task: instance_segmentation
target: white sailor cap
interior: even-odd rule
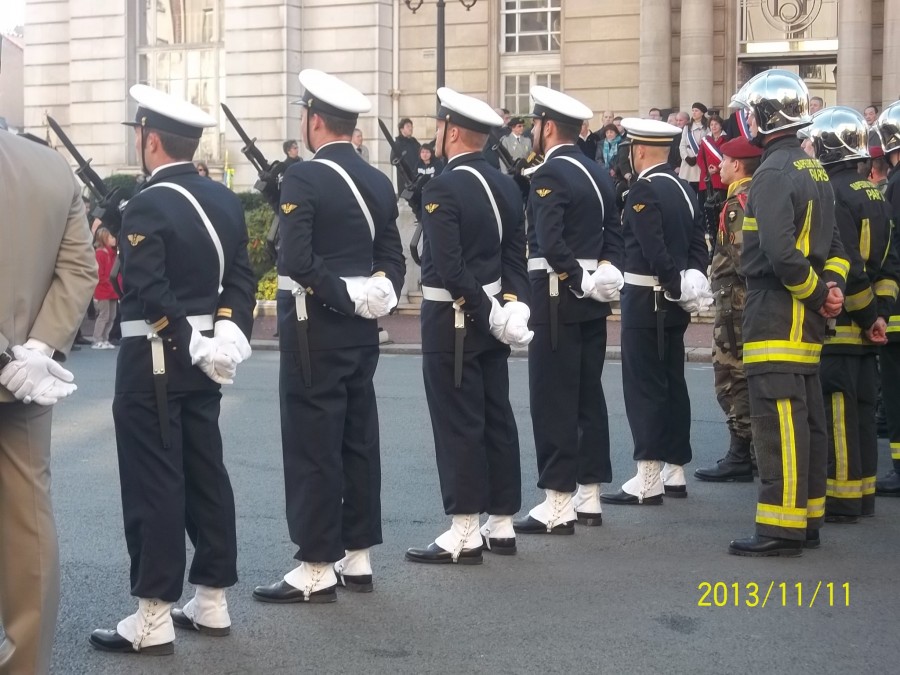
[[[299,73],[298,78],[305,91],[302,98],[292,102],[306,108],[311,112],[320,112],[343,119],[356,120],[359,114],[371,110],[371,103],[367,97],[358,90],[345,82],[334,76],[316,69],[304,69]]]
[[[657,146],[670,146],[674,138],[682,134],[682,130],[678,127],[659,120],[636,118],[623,118],[621,123],[627,134],[627,140],[634,144]]]
[[[585,121],[593,117],[592,110],[576,99],[568,95],[544,86],[531,86],[530,93],[534,103],[534,108],[531,115],[533,118],[548,119],[579,126]]]
[[[436,118],[455,125],[481,133],[488,134],[493,127],[503,126],[503,119],[485,102],[476,98],[457,92],[447,87],[441,87],[436,91],[440,101],[440,105]]]
[[[138,104],[134,122],[124,122],[123,124],[134,127],[145,127],[193,139],[201,138],[203,128],[217,126],[217,120],[198,107],[182,99],[144,84],[137,84],[130,87],[129,94]]]

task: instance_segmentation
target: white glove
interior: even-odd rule
[[[534,334],[528,327],[528,321],[530,318],[530,308],[524,303],[516,301],[506,302],[504,308],[508,314],[508,319],[504,330],[505,338],[503,341],[513,347],[524,348],[532,341]]]
[[[237,365],[243,361],[236,345],[229,343],[225,344],[217,344],[216,350],[213,356],[213,370],[220,380],[220,384],[232,384],[237,370]]]
[[[681,279],[680,283],[681,293],[680,298],[676,299],[670,296],[667,290],[663,296],[668,300],[677,304],[690,313],[692,310],[688,308],[696,305],[699,296],[697,290],[686,275],[686,270],[681,270],[680,275]]]
[[[61,398],[67,397],[77,389],[73,374],[41,351],[16,345],[12,350],[15,358],[0,373],[0,384],[8,390],[17,399],[27,404],[33,402],[39,405],[53,405]]]
[[[189,348],[189,353],[193,364],[200,368],[210,379],[220,384],[230,384],[233,382],[230,378],[224,377],[217,372],[215,363],[216,351],[218,346],[215,339],[206,337],[196,330],[192,330],[191,338]]]
[[[248,359],[252,353],[251,347],[245,335],[234,322],[227,320],[220,320],[215,323],[214,334],[214,338],[219,346],[230,345],[234,346],[234,353],[237,357],[234,363],[239,364]]]
[[[696,269],[689,269],[684,272],[685,278],[689,280],[697,292],[698,298],[698,311],[703,311],[709,308],[714,302],[714,297],[709,280],[704,273]]]
[[[607,263],[600,265],[596,271],[591,275],[595,286],[596,291],[592,297],[602,302],[613,302],[619,300],[619,293],[624,284],[624,278],[621,272],[612,264]]]
[[[374,318],[379,318],[388,315],[393,308],[398,304],[398,299],[392,283],[387,277],[378,275],[367,278],[364,285],[365,293],[365,297],[369,313]]]
[[[501,306],[498,300],[491,295],[489,298],[491,305],[489,318],[491,335],[497,340],[505,343],[504,336],[506,327],[509,317],[509,312],[505,306]]]
[[[359,276],[355,277],[341,277],[347,288],[348,295],[355,305],[354,310],[355,314],[363,318],[372,319],[376,317],[369,312],[366,290],[366,284],[368,277]]]
[[[585,270],[582,270],[580,293],[572,289],[573,293],[579,298],[589,297],[596,300],[596,287],[592,275]]]

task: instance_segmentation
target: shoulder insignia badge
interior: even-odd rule
[[[435,203],[430,203],[425,206],[426,211],[430,214],[434,212],[439,206],[439,204]]]
[[[133,247],[137,246],[140,243],[146,238],[144,235],[138,234],[128,234],[127,238],[132,246]]]
[[[639,203],[632,206],[634,211],[639,213],[640,212],[645,208],[645,204]]]
[[[292,203],[285,203],[281,205],[281,209],[284,214],[287,215],[297,208],[297,205]]]
[[[733,221],[735,220],[737,216],[736,211],[729,211],[728,215],[728,219],[729,221]]]
[[[539,197],[543,198],[550,194],[552,191],[551,189],[543,188],[539,188],[535,190]]]

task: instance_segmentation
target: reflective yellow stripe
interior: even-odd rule
[[[810,267],[806,280],[800,284],[796,285],[786,285],[786,287],[797,299],[802,300],[810,296],[816,288],[818,283],[818,277],[812,267]]]
[[[892,279],[882,279],[875,282],[874,289],[875,294],[879,296],[889,297],[892,299],[896,299],[900,290],[900,286],[898,286],[897,282]]]
[[[811,226],[813,206],[813,201],[810,200],[807,207],[806,214],[803,225],[796,241],[796,247],[804,257],[808,257],[810,246],[809,239]]]
[[[797,474],[797,464],[795,438],[790,399],[777,399],[776,404],[778,413],[780,434],[783,482],[783,491],[782,504],[787,508],[794,508],[796,504]]]
[[[875,494],[876,486],[875,487],[876,477],[874,476],[867,476],[862,478],[862,494],[863,496]]]
[[[867,287],[862,291],[845,297],[844,306],[847,311],[858,311],[863,309],[875,300],[874,295],[871,288]]]
[[[890,333],[896,332],[900,332],[900,316],[894,315],[889,317],[887,326],[886,331]]]
[[[757,219],[745,215],[742,224],[742,231],[758,231]]]
[[[821,498],[808,499],[807,504],[807,518],[809,519],[820,518],[824,516],[825,506],[825,497],[819,497]]]
[[[827,486],[826,490],[827,496],[836,498],[847,499],[857,499],[862,497],[862,480],[851,480],[843,481],[829,478],[827,481]]]
[[[805,306],[795,298],[792,297],[792,323],[789,337],[791,341],[796,342],[802,341],[803,333],[803,327],[805,319]]]
[[[833,345],[837,344],[856,345],[860,345],[871,344],[864,339],[862,329],[854,324],[851,325],[835,326],[835,335],[826,337],[826,344]]]
[[[818,363],[822,347],[818,344],[786,340],[767,340],[744,343],[744,364],[778,361],[813,364]]]
[[[807,524],[807,509],[788,508],[777,505],[757,503],[756,523],[780,527],[805,529]]]
[[[833,442],[836,466],[835,474],[837,481],[846,481],[848,474],[848,453],[845,420],[845,407],[844,394],[841,392],[836,392],[832,394],[832,424]]]
[[[871,243],[870,222],[868,218],[864,218],[861,222],[860,236],[859,239],[860,252],[864,263],[868,262],[871,252]]]
[[[900,460],[900,443],[891,442],[890,444],[891,456],[893,460]]]
[[[834,257],[826,260],[824,271],[830,271],[837,274],[846,280],[849,272],[849,262],[845,259],[838,257]]]

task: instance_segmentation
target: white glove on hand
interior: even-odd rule
[[[528,321],[530,318],[530,308],[524,303],[516,301],[506,302],[504,309],[508,312],[508,317],[504,331],[504,335],[505,339],[500,340],[513,347],[524,348],[532,341],[534,334],[528,327]]]
[[[372,276],[367,278],[364,285],[365,295],[368,311],[372,318],[379,318],[388,315],[393,308],[398,304],[398,299],[395,291],[393,285],[387,277],[383,276]]]
[[[596,300],[596,287],[592,275],[585,270],[582,270],[580,293],[572,289],[577,298],[582,298],[589,297]]]
[[[692,313],[699,310],[693,308],[700,306],[698,300],[699,296],[697,290],[686,275],[686,270],[680,271],[681,281],[680,285],[681,291],[680,298],[676,299],[671,297],[667,290],[663,296],[668,300],[677,304],[687,312]]]
[[[51,358],[40,351],[15,345],[12,350],[15,358],[0,373],[0,385],[4,386],[18,400],[28,403],[34,402],[40,405],[53,405],[61,398],[67,397],[77,389],[74,383],[74,375]]]
[[[243,361],[236,345],[229,343],[225,344],[217,344],[216,350],[213,357],[213,370],[218,377],[221,384],[232,384],[237,370],[237,365]]]
[[[695,311],[702,311],[707,309],[714,303],[714,295],[711,289],[710,282],[704,273],[696,269],[689,269],[684,272],[685,278],[689,280],[697,293],[697,297],[698,309]]]
[[[341,277],[347,288],[348,295],[354,304],[354,313],[362,318],[371,319],[377,318],[369,312],[367,295],[366,290],[366,284],[368,277],[359,276],[357,277]]]
[[[220,384],[231,384],[233,380],[223,377],[216,371],[215,362],[216,351],[218,346],[215,339],[203,336],[199,331],[193,329],[189,347],[189,353],[191,358],[192,364],[198,367],[211,379]]]
[[[491,306],[489,318],[491,335],[499,341],[506,343],[504,339],[506,326],[509,319],[509,312],[505,306],[501,306],[498,300],[492,296],[489,296]]]
[[[613,302],[619,300],[619,293],[624,284],[624,278],[621,272],[612,264],[607,263],[600,265],[596,271],[591,275],[596,289],[593,298],[601,302]]]
[[[214,338],[219,346],[231,345],[235,348],[234,353],[237,357],[234,363],[239,364],[248,359],[252,353],[251,347],[245,335],[234,322],[227,320],[220,320],[215,323],[214,334]]]

